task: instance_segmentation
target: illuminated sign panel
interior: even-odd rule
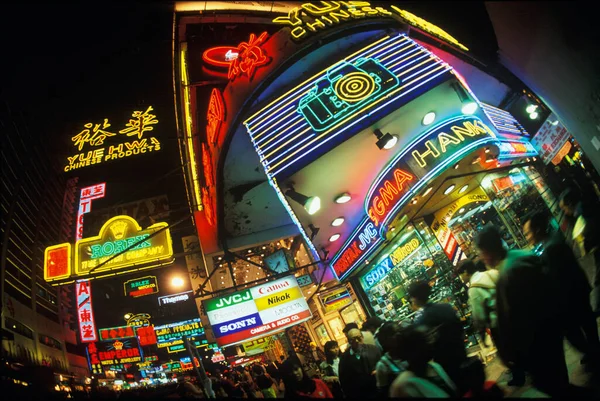
[[[347,288],[344,287],[319,295],[319,298],[322,304],[324,309],[324,313],[328,313],[342,308],[351,304],[352,302],[352,298]]]
[[[110,270],[123,269],[134,265],[157,264],[170,260],[173,254],[171,239],[167,223],[157,223],[146,229],[142,230],[135,220],[128,216],[117,216],[107,221],[100,230],[99,236],[81,240],[76,245],[75,274],[80,275],[86,275],[100,264],[109,261],[95,270],[94,273]],[[133,245],[131,249],[108,261],[112,257],[120,252]],[[163,228],[167,228],[152,237],[150,236]]]
[[[97,357],[102,366],[110,365],[129,364],[143,362],[143,354],[139,346],[137,339],[133,338],[122,340],[117,340],[109,342],[104,342],[96,343],[94,347],[97,352]]]
[[[241,42],[237,48],[237,56],[232,58],[229,64],[228,78],[233,81],[239,76],[246,75],[249,79],[253,78],[255,69],[267,64],[270,60],[270,59],[265,53],[261,46],[266,40],[268,35],[267,32],[263,32],[258,36],[252,33],[249,38],[248,42]]]
[[[503,159],[519,157],[526,157],[537,156],[538,153],[531,143],[527,142],[508,141],[504,141],[499,143],[499,148],[500,152],[498,156],[499,160]]]
[[[322,1],[313,3],[306,3],[289,11],[287,15],[275,18],[274,23],[289,26],[292,38],[297,41],[303,40],[321,31],[338,25],[343,22],[376,17],[398,17],[403,21],[465,51],[469,50],[449,34],[437,26],[409,12],[392,5],[390,9],[378,6],[372,7],[370,3],[365,1]]]
[[[268,282],[248,289],[217,298],[203,301],[210,322],[216,339],[219,346],[236,344],[275,333],[311,318],[311,312],[294,276],[289,276],[272,282]]]
[[[361,277],[361,283],[364,290],[368,290],[384,278],[385,278],[394,265],[390,257],[386,257],[385,259]]]
[[[83,214],[89,213],[91,209],[92,200],[102,198],[105,196],[106,183],[101,183],[92,186],[86,187],[81,189],[80,196],[79,206],[78,210],[76,228],[76,241],[82,240],[83,236]]]
[[[145,133],[154,130],[154,125],[158,123],[156,115],[152,114],[153,109],[150,105],[145,111],[133,111],[132,116],[122,129],[117,132],[111,126],[106,117],[102,123],[86,123],[83,130],[70,139],[79,152],[87,148],[94,148],[83,152],[67,157],[68,164],[64,168],[65,172],[88,166],[102,163],[107,161],[160,150],[160,142],[154,137],[144,138]],[[130,139],[127,137],[135,137],[132,141],[119,143],[104,147],[106,138],[111,138],[112,142],[121,139]]]
[[[193,319],[154,327],[157,341],[157,346],[160,348],[164,348],[172,345],[183,344],[183,337],[189,337],[200,336],[204,334],[204,329],[199,318]]]
[[[128,326],[121,326],[117,327],[99,329],[100,341],[113,341],[119,339],[133,338],[136,337],[136,332],[134,327]]]
[[[80,338],[82,343],[97,341],[96,328],[92,307],[91,290],[91,286],[90,282],[86,280],[82,280],[75,283],[76,296]]]
[[[304,275],[297,277],[297,281],[299,286],[302,287],[306,286],[311,285],[313,284],[313,280],[311,275],[309,274],[305,274],[307,275]]]
[[[124,283],[124,288],[125,296],[138,297],[158,293],[159,291],[157,282],[157,278],[154,276],[145,276],[147,277],[136,278],[138,279],[129,280]]]
[[[380,38],[351,55],[342,59],[298,85],[260,109],[244,122],[248,132],[269,177],[286,177],[334,147],[348,136],[381,117],[389,107],[400,107],[428,89],[451,77],[450,67],[404,34]]]
[[[190,290],[184,292],[158,297],[158,302],[160,306],[177,303],[181,302],[186,301],[193,297],[193,292],[194,291]]]
[[[140,346],[153,345],[157,343],[157,339],[154,327],[152,326],[147,326],[145,327],[138,327],[136,330]],[[148,359],[146,357],[146,362]]]
[[[44,254],[44,277],[45,281],[50,281],[60,279],[67,278],[71,275],[72,255],[72,247],[70,243],[61,244],[47,247]]]

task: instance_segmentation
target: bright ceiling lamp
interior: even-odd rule
[[[536,105],[529,105],[526,107],[526,111],[529,115],[530,114],[536,111],[536,110],[538,106]]]
[[[351,198],[350,194],[346,192],[336,197],[335,202],[339,204],[343,204],[348,202],[352,199]]]
[[[448,195],[450,193],[454,190],[455,186],[456,185],[452,184],[444,191],[444,195]]]
[[[462,104],[461,112],[465,115],[470,115],[474,113],[478,108],[478,104],[474,100],[470,98],[469,94],[466,91],[463,86],[456,82],[452,86],[460,100]]]
[[[530,112],[529,117],[531,119],[537,119],[538,115],[539,116],[538,112],[535,111],[531,113]]]
[[[434,122],[436,116],[435,112],[429,112],[423,117],[422,121],[422,125],[426,126],[429,125]]]
[[[433,187],[428,187],[430,188],[427,188],[425,192],[424,192],[422,196],[424,197],[425,196],[429,194],[433,189]]]
[[[329,238],[330,243],[331,242],[334,242],[340,238],[340,234],[335,234],[333,235]]]
[[[342,217],[338,217],[330,224],[335,227],[342,225],[344,221],[344,218]]]
[[[392,135],[388,133],[384,134],[378,129],[374,129],[374,134],[377,138],[378,139],[376,143],[377,147],[381,150],[382,149],[390,149],[395,146],[398,140],[398,138],[396,135]]]
[[[321,202],[320,197],[316,196],[309,197],[304,195],[297,192],[292,188],[291,188],[284,194],[301,205],[305,208],[309,215],[313,215],[320,210]]]
[[[464,186],[460,188],[459,193],[460,194],[464,193],[469,187],[469,185],[468,184],[464,185]]]

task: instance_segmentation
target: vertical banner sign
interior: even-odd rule
[[[217,342],[219,346],[236,344],[275,333],[289,327],[310,319],[311,312],[294,276],[289,276],[272,282],[267,282],[249,289],[229,294],[225,296],[204,301],[204,305]]]
[[[83,239],[83,215],[91,211],[91,206],[92,200],[102,198],[105,196],[105,191],[106,183],[102,183],[84,188],[81,189],[79,205],[77,217],[76,228],[76,241]]]
[[[540,156],[543,160],[545,164],[550,164],[563,148],[565,144],[569,139],[570,135],[565,126],[560,123],[556,115],[551,114],[536,134],[531,141],[532,145],[538,150]]]
[[[96,329],[95,324],[92,307],[91,290],[91,286],[89,280],[84,280],[75,282],[76,291],[77,307],[80,334],[82,343],[93,342],[97,341]]]

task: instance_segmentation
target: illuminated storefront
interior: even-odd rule
[[[479,99],[464,76],[429,48],[442,47],[458,58],[469,48],[444,30],[395,5],[373,7],[367,2],[315,2],[302,4],[286,2],[271,10],[250,9],[238,4],[224,7],[236,17],[260,11],[240,34],[240,40],[198,39],[192,35],[206,21],[193,12],[210,13],[215,33],[229,21],[214,3],[176,4],[178,20],[187,30],[176,29],[177,42],[174,73],[177,83],[182,157],[188,194],[202,248],[208,256],[207,272],[216,272],[213,288],[244,290],[252,280],[270,277],[258,268],[269,267],[270,254],[278,250],[269,244],[285,243],[295,261],[299,247],[289,242],[300,241],[306,261],[291,266],[312,313],[306,324],[314,341],[322,346],[329,338],[345,344],[342,328],[349,322],[363,322],[368,314],[396,320],[411,315],[406,300],[406,284],[419,277],[433,282],[435,297],[458,305],[456,282],[450,272],[457,262],[473,254],[471,239],[482,217],[504,227],[507,243],[524,246],[519,220],[534,207],[552,206],[554,201],[532,165],[538,153],[529,142],[529,135],[511,114]],[[516,199],[526,199],[522,208],[505,208]],[[306,264],[316,268],[295,269]]]

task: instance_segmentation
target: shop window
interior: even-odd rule
[[[326,329],[324,323],[320,325],[315,327],[315,334],[316,332],[318,338],[321,345],[322,346],[324,346],[327,341],[331,341],[331,339]]]
[[[341,347],[342,345],[347,343],[347,339],[343,331],[345,325],[340,317],[337,317],[327,320],[329,327],[333,333],[335,339]]]
[[[353,322],[357,323],[360,328],[361,326],[364,321],[363,317],[360,315],[355,305],[350,305],[340,311],[340,315],[341,315],[344,322],[346,324]]]
[[[5,317],[5,324],[6,328],[14,332],[30,339],[34,339],[33,332],[33,331],[23,324],[14,319],[7,317]]]
[[[39,342],[44,345],[50,347],[60,350],[62,350],[61,342],[57,340],[56,339],[46,335],[39,335]]]

